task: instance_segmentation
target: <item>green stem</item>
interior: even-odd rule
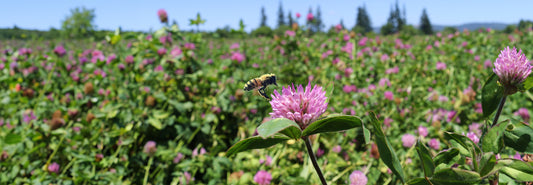
[[[149,158],[148,164],[145,168],[145,174],[144,178],[143,185],[146,185],[148,180],[148,177],[151,165],[152,165],[153,160],[153,156],[150,156],[150,160]]]
[[[497,124],[497,122],[499,118],[503,108],[507,96],[505,95],[504,94],[500,101],[498,107],[497,111],[495,115],[494,119],[492,123],[491,128],[496,124]]]
[[[309,137],[305,136],[303,139],[306,145],[307,150],[313,165],[323,185],[327,185],[327,183],[323,175],[317,162],[317,160],[315,155],[313,152]]]

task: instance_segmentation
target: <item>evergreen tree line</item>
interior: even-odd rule
[[[386,24],[380,28],[380,33],[385,35],[403,32],[411,34],[423,33],[424,34],[431,34],[434,32],[426,10],[423,10],[418,30],[412,26],[407,25],[405,6],[402,12],[397,3],[391,10]],[[280,1],[277,13],[277,23],[274,30],[267,25],[267,17],[264,6],[261,9],[261,15],[259,27],[252,32],[252,35],[258,35],[269,36],[278,32],[280,32],[275,30],[286,30],[296,22],[292,12],[289,10],[286,16]],[[365,34],[373,31],[370,17],[366,9],[365,5],[356,8],[356,14],[355,25],[349,30]],[[307,15],[301,15],[305,22],[306,28],[312,33],[324,32],[324,28],[325,26],[322,18],[320,6],[318,6],[314,12],[310,6],[308,14],[313,15],[313,19],[308,19]],[[339,24],[342,28],[347,29],[344,25],[343,20],[340,20]],[[334,25],[330,30],[334,30]]]
[[[311,6],[306,14],[302,13],[298,19],[290,10],[286,14],[280,1],[277,13],[277,19],[276,26],[272,29],[267,23],[267,17],[264,6],[260,10],[260,23],[257,28],[251,32],[250,36],[265,36],[282,35],[294,25],[299,22],[304,24],[299,26],[303,26],[311,34],[328,32],[329,33],[335,33],[339,26],[344,29],[348,29],[357,33],[367,34],[373,32],[371,20],[365,5],[356,8],[356,14],[355,25],[351,28],[345,27],[342,18],[337,25],[333,25],[329,30],[325,31],[325,26],[322,17],[320,6],[317,6],[314,11]],[[63,20],[61,29],[52,28],[46,31],[21,29],[17,27],[0,29],[0,40],[13,39],[45,39],[68,38],[86,38],[91,37],[95,39],[102,39],[113,31],[101,30],[96,30],[96,26],[93,22],[95,15],[92,9],[79,8],[71,9],[71,14]],[[434,31],[426,9],[423,9],[418,28],[407,24],[406,13],[405,6],[402,11],[397,3],[391,7],[387,23],[380,28],[380,34],[385,35],[398,33],[407,35],[422,34],[433,34]],[[248,34],[244,32],[244,21],[240,19],[240,30],[235,30],[227,26],[217,29],[213,32],[204,32],[205,35],[216,37],[241,37]],[[509,25],[502,31],[508,33],[531,30],[533,26],[533,22],[528,20],[522,20],[516,25]],[[457,29],[453,27],[448,27],[443,30],[445,32],[455,32]],[[298,20],[303,19],[303,22]]]

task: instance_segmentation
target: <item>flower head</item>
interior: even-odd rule
[[[55,54],[59,56],[60,57],[64,56],[66,52],[66,51],[63,46],[59,45],[60,46],[56,46],[54,50],[53,50]]]
[[[256,173],[254,177],[254,181],[260,185],[267,185],[271,183],[272,177],[270,173],[266,171],[262,170]]]
[[[60,165],[55,162],[51,163],[53,164],[48,165],[48,172],[53,173],[58,173],[60,168]]]
[[[162,23],[167,23],[168,21],[168,16],[166,10],[162,9],[159,9],[157,13],[159,18]]]
[[[145,144],[144,149],[144,153],[145,153],[149,155],[153,155],[156,151],[157,150],[156,146],[156,142],[153,141],[149,141]]]
[[[409,148],[413,146],[416,142],[416,137],[414,135],[410,134],[404,134],[401,139],[404,147]]]
[[[356,170],[352,172],[349,177],[350,181],[350,185],[366,185],[368,180],[365,174],[362,172],[358,170]]]
[[[529,76],[533,67],[529,62],[525,55],[521,49],[518,53],[517,50],[514,46],[512,51],[508,46],[499,54],[494,64],[493,72],[499,77],[499,82],[504,88],[504,92],[507,96],[513,94],[517,92],[520,84]]]
[[[306,129],[307,125],[316,120],[326,111],[328,105],[327,100],[326,93],[321,86],[316,85],[311,89],[311,83],[309,82],[305,89],[300,85],[296,88],[292,86],[283,87],[281,94],[275,89],[270,102],[273,112],[269,114],[274,118],[286,118],[295,121],[302,129]]]
[[[528,109],[526,108],[522,108],[518,109],[515,113],[514,111],[514,115],[516,115],[522,117],[522,118],[525,122],[529,122],[530,115]]]

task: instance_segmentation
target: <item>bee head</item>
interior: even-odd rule
[[[274,85],[278,86],[277,82],[276,81],[276,76],[274,75],[272,75],[271,78]]]

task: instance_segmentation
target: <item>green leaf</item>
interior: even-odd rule
[[[226,152],[226,156],[230,156],[243,151],[253,149],[257,149],[266,148],[282,142],[290,139],[291,138],[276,135],[272,137],[264,139],[259,136],[256,136],[245,139],[241,141],[240,141],[234,145]]]
[[[512,178],[519,181],[531,181],[533,178],[533,167],[529,164],[525,162],[519,160],[511,159],[507,159],[503,160],[499,160],[498,163],[506,164],[505,167],[504,167],[500,169],[500,173],[503,173]]]
[[[365,124],[361,124],[363,131],[363,135],[365,140],[365,144],[370,144],[371,140],[370,136],[371,138],[371,135],[370,130],[365,127]]]
[[[472,140],[465,136],[454,133],[449,132],[445,132],[445,137],[456,142],[458,145],[453,146],[456,147],[459,149],[462,154],[468,155],[471,157],[476,155],[474,154],[478,154],[481,153],[481,150]],[[462,149],[464,149],[470,152],[466,154],[462,152],[461,151]],[[452,145],[454,144],[451,141]]]
[[[21,135],[12,133],[10,133],[6,135],[5,138],[4,142],[7,144],[16,144],[22,141],[22,139],[23,139]]]
[[[374,112],[370,112],[370,117],[372,124],[374,128],[375,141],[378,147],[378,150],[380,154],[380,157],[383,161],[390,169],[392,172],[400,178],[402,182],[405,182],[405,179],[403,170],[397,155],[396,154],[390,143],[383,132],[383,131],[381,127],[381,123],[378,119]]]
[[[334,132],[351,129],[356,127],[361,126],[362,122],[360,118],[355,116],[339,115],[332,115],[322,119],[318,120],[310,124],[304,129],[302,133],[302,137],[311,135],[319,133],[330,132]]]
[[[504,141],[503,139],[505,127],[506,127],[507,123],[501,122],[502,123],[496,125],[492,128],[481,138],[482,142],[482,146],[481,146],[484,152],[487,152],[500,153],[504,146]]]
[[[422,144],[420,139],[419,139],[416,145],[416,149],[419,156],[422,162],[421,163],[422,167],[424,171],[425,177],[429,177],[433,176],[434,170],[435,170],[435,166],[433,162],[432,157],[429,151],[424,144]]]
[[[494,153],[490,152],[487,152],[489,153],[485,153],[481,158],[480,163],[480,176],[484,177],[485,176],[490,175],[499,170],[499,168],[495,168],[496,164],[496,159]]]
[[[163,128],[161,121],[160,121],[157,119],[151,117],[148,119],[148,123],[157,129],[160,130]]]
[[[524,82],[523,81],[522,88],[519,90],[523,91],[526,91],[532,88],[533,86],[533,75],[529,75]]]
[[[326,94],[325,96],[327,97],[331,97],[332,94],[334,89],[334,83],[330,83],[326,88]],[[329,98],[328,99],[327,101],[329,101]]]
[[[450,148],[449,150],[441,152],[436,155],[433,160],[436,167],[437,166],[442,163],[446,164],[448,164],[451,162],[455,160],[453,159],[459,155],[459,150],[456,148]]]
[[[492,73],[492,74],[487,80],[484,85],[482,89],[482,103],[483,117],[488,118],[497,108],[499,104],[499,102],[503,95],[503,91],[502,87],[498,85],[498,77],[496,74]]]
[[[424,178],[422,178],[418,177],[420,178],[415,178],[408,181],[407,184],[410,185],[433,185]]]
[[[436,185],[442,184],[443,185],[451,185],[449,184],[458,185],[464,185],[475,184],[480,183],[481,179],[479,174],[475,172],[456,168],[445,168],[435,172],[434,176],[431,178],[431,182]]]
[[[531,154],[533,154],[533,128],[523,123],[519,122],[516,123],[508,124],[505,130],[504,135],[504,141],[505,145],[514,149],[519,152],[523,152]]]
[[[263,138],[266,138],[271,136],[277,133],[281,133],[291,138],[295,139],[300,138],[301,132],[299,125],[293,121],[285,118],[277,118],[261,124],[257,129],[258,134]]]

